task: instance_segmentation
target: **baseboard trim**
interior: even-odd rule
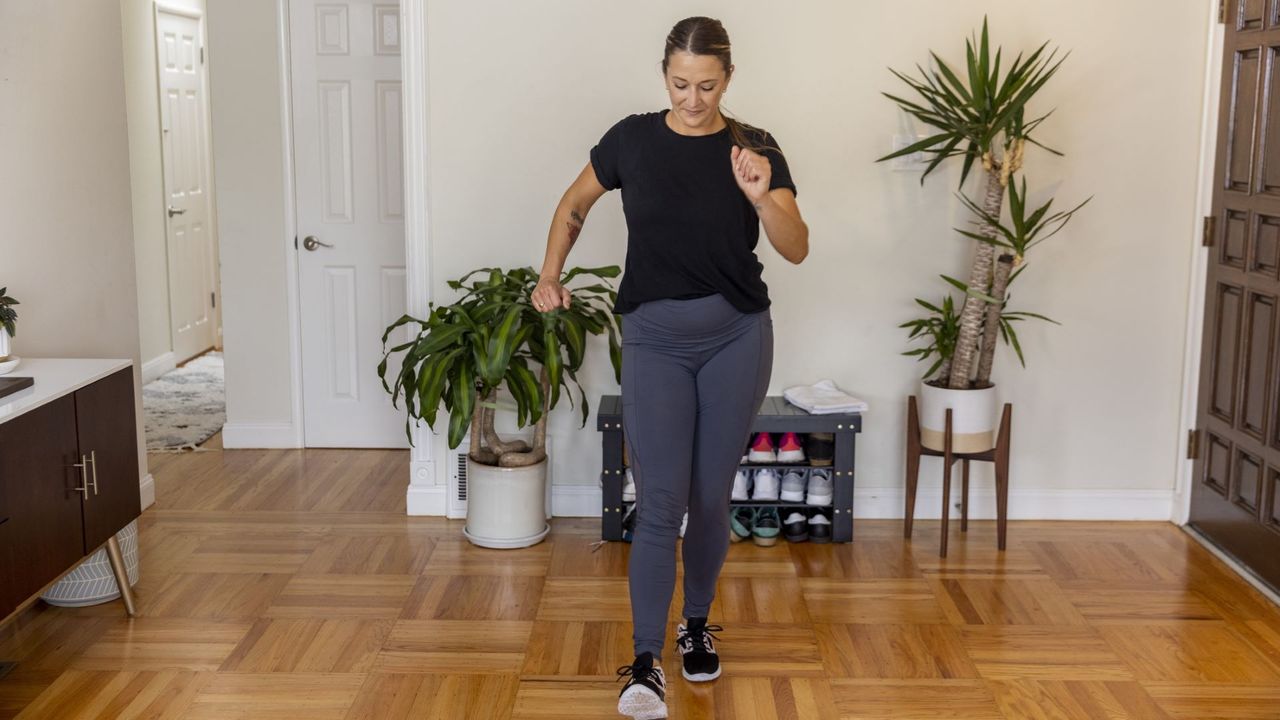
[[[411,516],[444,516],[446,511],[446,487],[439,485],[410,485],[407,490],[406,497],[407,514]]]
[[[1012,520],[1069,520],[1168,521],[1172,517],[1174,498],[1173,490],[1039,489],[1010,489],[1008,501],[1008,518]],[[869,488],[855,490],[854,518],[902,519],[905,511],[905,490],[901,488]],[[969,519],[990,520],[997,518],[994,487],[970,487]],[[940,519],[942,494],[939,487],[917,489],[914,517],[918,519]],[[953,478],[952,505],[949,518],[956,520],[960,518],[958,478]]]
[[[140,504],[142,511],[156,503],[156,496],[154,479],[153,474],[149,473],[140,480]]]
[[[222,430],[223,447],[227,449],[285,449],[303,447],[292,423],[227,423]]]
[[[176,360],[172,350],[142,364],[141,369],[141,380],[144,385],[153,381],[176,367]]]
[[[1171,516],[1174,498],[1171,490],[1073,490],[1027,489],[1010,491],[1008,518],[1014,520],[1066,520],[1167,521]],[[555,485],[552,489],[552,508],[554,516],[571,517],[597,517],[601,515],[602,489],[587,485]],[[855,489],[854,518],[879,519],[900,519],[904,517],[905,491],[900,488]],[[971,487],[969,517],[975,520],[996,519],[994,488]],[[920,488],[917,492],[914,518],[924,520],[936,520],[941,518],[941,492],[939,488]],[[953,493],[952,520],[959,521],[959,491],[957,487]]]
[[[602,499],[602,491],[599,487],[588,485],[552,485],[552,498],[551,505],[552,515],[556,517],[601,517]]]

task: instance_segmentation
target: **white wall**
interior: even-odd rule
[[[762,240],[760,251],[773,302],[777,350],[770,392],[827,377],[871,402],[857,457],[860,514],[873,505],[899,512],[905,396],[915,390],[921,367],[899,353],[909,347],[897,324],[916,313],[912,298],[941,296],[939,273],[965,276],[972,245],[950,230],[969,218],[954,196],[958,164],[936,174],[921,189],[917,176],[874,163],[905,124],[901,113],[879,92],[904,90],[885,68],[910,69],[932,49],[958,63],[966,35],[990,15],[994,40],[1014,52],[1051,40],[1073,54],[1036,103],[1039,110],[1057,109],[1038,137],[1068,154],[1062,160],[1031,149],[1026,170],[1035,198],[1055,191],[1061,203],[1096,196],[1069,229],[1036,250],[1013,295],[1016,307],[1054,316],[1063,326],[1027,326],[1021,333],[1030,368],[1020,370],[1012,353],[1001,350],[996,371],[1003,399],[1014,403],[1013,510],[1048,515],[1082,497],[1076,508],[1166,517],[1176,470],[1186,303],[1194,246],[1197,163],[1208,17],[1203,3],[913,0],[893,3],[801,2],[782,11],[775,2],[714,0],[696,9],[724,21],[734,42],[737,72],[726,106],[741,118],[772,130],[788,155],[811,234],[811,255],[799,267],[787,263]],[[694,11],[673,0],[639,4],[563,0],[553,3],[435,0],[428,5],[431,288],[437,302],[450,297],[445,281],[484,264],[539,266],[554,205],[605,128],[628,113],[661,109],[667,101],[658,72],[663,42],[672,24]],[[253,372],[239,397],[229,390],[229,416],[265,423],[290,423],[280,153],[275,21],[271,5],[210,2],[215,139],[226,286],[245,296],[226,299],[228,333],[242,317],[243,344],[228,336],[228,375]],[[567,404],[553,418],[555,483],[593,486],[599,474],[599,438],[592,423],[580,430]],[[569,265],[623,264],[626,228],[616,192],[597,203]],[[618,392],[600,339],[582,376],[590,396]],[[926,460],[921,477],[926,487],[938,485],[940,465]],[[976,471],[975,499],[991,484],[989,470]],[[1161,33],[1130,32],[1159,18]],[[437,470],[444,479],[443,441],[437,442]]]
[[[917,174],[896,173],[872,161],[887,151],[904,118],[880,92],[904,90],[885,68],[910,69],[934,48],[947,60],[963,63],[963,39],[989,15],[995,40],[1013,52],[1050,40],[1073,53],[1037,102],[1036,109],[1058,108],[1038,137],[1068,154],[1062,160],[1032,149],[1026,165],[1034,196],[1055,190],[1061,203],[1096,196],[1070,228],[1037,250],[1014,292],[1014,305],[1053,316],[1062,326],[1030,325],[1021,332],[1030,368],[1019,369],[1011,352],[999,353],[997,372],[1002,398],[1015,404],[1013,489],[1131,491],[1128,496],[1166,505],[1175,475],[1185,309],[1192,238],[1207,12],[1201,3],[1000,1],[863,3],[805,2],[790,5],[722,0],[704,3],[696,10],[722,19],[732,36],[737,72],[726,105],[741,118],[772,130],[788,155],[811,234],[812,253],[799,267],[787,263],[762,240],[760,251],[774,304],[776,357],[770,392],[827,377],[871,402],[858,448],[858,488],[898,488],[902,485],[904,404],[923,367],[898,354],[908,347],[897,324],[914,315],[913,296],[939,297],[945,288],[937,274],[965,275],[972,245],[949,229],[968,220],[954,196],[959,166],[936,174],[921,189]],[[429,5],[432,287],[444,298],[444,281],[480,264],[540,264],[549,214],[604,129],[627,113],[660,109],[666,102],[658,65],[667,30],[692,10],[681,2],[519,4],[495,1],[441,0]],[[622,264],[626,230],[616,192],[597,203],[569,265]],[[567,408],[556,414],[556,482],[595,484],[599,438],[590,427],[579,431]],[[616,391],[600,341],[586,376],[591,394]],[[937,484],[941,465],[925,461],[922,482]],[[1158,17],[1162,32],[1132,34]]]
[[[81,2],[0,4],[0,149],[0,284],[21,302],[14,354],[31,357],[125,357],[134,360],[140,470],[146,476],[139,377],[139,347],[120,13],[115,3]],[[154,495],[144,486],[144,504]]]
[[[207,9],[213,148],[223,294],[222,299],[228,420],[224,432],[224,444],[230,448],[243,444],[245,437],[292,441],[295,432],[285,283],[287,252],[292,252],[286,241],[280,75],[275,2],[208,1]]]

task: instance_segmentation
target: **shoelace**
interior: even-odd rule
[[[686,653],[692,650],[696,642],[702,649],[708,652],[714,652],[714,647],[712,643],[712,638],[719,639],[714,633],[723,631],[723,627],[718,625],[705,625],[700,630],[686,628],[685,632],[679,637],[677,642]]]
[[[616,673],[619,677],[615,682],[627,677],[631,677],[636,681],[648,680],[654,682],[660,686],[664,685],[658,670],[657,666],[647,667],[640,665],[624,665],[617,669]]]

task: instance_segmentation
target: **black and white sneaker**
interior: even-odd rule
[[[661,666],[654,667],[653,654],[646,652],[636,657],[632,665],[620,667],[617,671],[619,678],[628,677],[628,681],[620,693],[618,704],[619,713],[629,716],[635,720],[660,720],[668,717],[665,701],[665,677]]]
[[[706,618],[690,618],[688,627],[682,624],[678,626],[677,639],[677,648],[682,656],[683,666],[682,674],[685,679],[695,682],[705,682],[718,678],[721,673],[720,663],[712,641],[715,632],[724,631],[720,625],[706,625]]]

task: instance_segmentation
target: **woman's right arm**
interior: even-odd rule
[[[600,183],[589,161],[577,178],[565,192],[555,211],[549,232],[546,251],[539,281],[532,294],[535,308],[545,313],[558,307],[569,308],[570,292],[558,283],[568,255],[580,233],[588,213],[597,200],[607,191]]]

